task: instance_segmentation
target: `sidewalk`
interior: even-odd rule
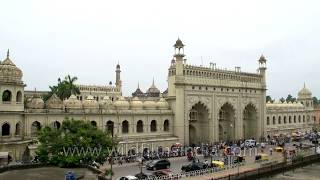
[[[186,178],[186,179],[195,180],[209,180],[213,178],[219,178],[228,177],[229,175],[233,175],[238,174],[238,167],[239,169],[239,173],[248,171],[252,171],[259,168],[261,165],[261,163],[257,163],[255,162],[251,164],[247,164],[243,166],[237,167],[230,169],[217,172],[201,176],[197,176],[191,177]],[[284,160],[283,159],[282,157],[272,157],[268,162],[277,161],[279,162]]]

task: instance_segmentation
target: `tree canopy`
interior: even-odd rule
[[[103,163],[108,156],[115,144],[113,146],[111,137],[88,122],[80,120],[69,119],[67,118],[62,124],[61,128],[56,128],[46,127],[40,130],[38,134],[39,145],[36,153],[40,162],[55,165],[61,167],[72,167],[77,166],[83,164],[89,164],[95,161],[101,163]]]
[[[288,102],[286,103],[292,102],[292,103],[296,101],[296,97],[295,99],[291,94],[289,94],[286,99],[285,101]]]
[[[273,102],[273,101],[270,95],[266,96],[266,102]]]
[[[67,75],[62,82],[60,78],[58,78],[58,84],[53,86],[49,86],[50,90],[50,92],[43,97],[44,101],[46,101],[54,94],[55,94],[62,100],[69,98],[72,94],[76,94],[74,95],[80,94],[80,92],[79,88],[75,85],[75,81],[77,81],[77,77],[72,77],[69,75]]]

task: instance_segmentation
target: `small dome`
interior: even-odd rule
[[[126,100],[125,99],[122,95],[114,104],[117,109],[119,109],[124,110],[129,109],[129,102]]]
[[[28,108],[33,109],[43,109],[45,105],[44,100],[43,102],[42,98],[39,97],[41,96],[35,95],[27,105]]]
[[[114,106],[112,100],[108,97],[110,96],[104,96],[103,100],[101,101],[100,102],[100,106],[104,109],[114,109]]]
[[[155,101],[151,100],[146,100],[145,102],[144,100],[143,107],[146,109],[156,109],[157,105]]]
[[[135,97],[143,97],[144,95],[144,94],[139,87],[139,83],[138,86],[135,92],[132,93],[132,96]]]
[[[82,108],[82,104],[80,100],[78,100],[76,96],[72,94],[69,98],[70,99],[65,100],[64,103],[66,107],[66,108],[71,109],[80,109]]]
[[[163,98],[160,98],[160,99],[156,104],[159,110],[160,109],[169,109],[169,105],[167,101]]]
[[[174,47],[179,48],[180,46],[180,48],[185,46],[179,38],[178,38],[175,44],[174,43]]]
[[[131,109],[143,109],[143,105],[142,101],[140,101],[138,97],[135,97],[131,100],[130,105]]]
[[[7,58],[1,62],[0,67],[0,81],[5,82],[17,83],[22,84],[22,78],[23,74],[21,70],[10,60],[9,55],[9,49],[7,53]]]
[[[312,96],[312,95],[311,91],[307,88],[306,88],[305,84],[303,88],[303,89],[300,90],[298,94],[298,98],[301,98],[299,99],[304,98],[311,98]]]
[[[155,86],[154,81],[153,79],[153,82],[151,86],[147,91],[147,93],[146,91],[147,96],[152,97],[159,97],[160,95],[160,90]]]
[[[83,107],[86,109],[91,109],[95,108],[97,109],[99,108],[99,104],[98,103],[94,98],[92,95],[89,95],[83,103]]]
[[[54,94],[47,100],[46,104],[49,109],[62,109],[63,107],[63,103],[61,99],[55,94]]]

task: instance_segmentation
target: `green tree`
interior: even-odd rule
[[[53,86],[49,86],[50,90],[51,91],[47,94],[43,96],[43,100],[46,101],[54,94],[55,94],[62,100],[69,98],[72,94],[76,94],[74,95],[80,94],[80,92],[79,88],[75,85],[75,81],[77,81],[77,77],[72,77],[69,75],[67,75],[62,82],[60,78],[58,78],[58,84]]]
[[[57,129],[56,128],[46,127],[38,132],[38,139],[40,143],[36,153],[40,162],[55,165],[61,167],[74,167],[78,166],[82,164],[89,164],[95,161],[101,163],[103,163],[108,156],[112,149],[116,145],[112,145],[112,141],[111,137],[100,130],[94,126],[90,122],[86,122],[81,120],[70,120],[67,118],[62,124],[61,128]]]
[[[318,106],[319,104],[319,99],[318,101],[317,97],[313,97],[313,104],[314,106]]]
[[[296,101],[296,97],[295,99],[291,94],[289,94],[286,99],[285,101],[288,102],[292,102],[292,103]]]
[[[282,103],[286,101],[283,97],[281,99],[280,97],[280,102],[282,102]]]

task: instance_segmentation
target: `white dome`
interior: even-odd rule
[[[298,94],[298,98],[300,99],[305,98],[312,98],[312,94],[310,90],[304,85],[303,89],[300,90]]]
[[[157,105],[155,101],[150,100],[146,100],[145,102],[144,100],[143,107],[146,109],[156,109]]]
[[[27,105],[28,108],[35,109],[43,109],[45,105],[44,100],[43,102],[42,98],[39,97],[41,96],[36,96],[34,97],[33,97],[29,103]]]
[[[122,95],[120,98],[119,96],[119,98],[114,104],[117,109],[119,109],[124,110],[129,109],[129,102],[126,100],[125,99]]]
[[[159,110],[160,109],[169,109],[169,105],[167,101],[163,98],[160,98],[160,99],[156,104]]]
[[[108,97],[110,96],[104,96],[103,100],[101,101],[100,102],[100,106],[104,109],[114,109],[114,106],[112,100]]]
[[[96,108],[97,109],[99,108],[99,104],[98,103],[94,98],[92,95],[89,95],[83,103],[83,107],[86,109],[92,109]]]
[[[80,109],[82,108],[82,104],[80,100],[78,100],[76,96],[72,94],[69,98],[70,99],[65,100],[64,103],[66,107],[66,108],[71,109]]]
[[[131,109],[143,109],[143,105],[142,101],[140,101],[138,97],[135,97],[131,100],[130,105]]]
[[[55,94],[54,94],[47,100],[46,104],[49,109],[62,109],[63,107],[63,103],[61,99]]]

